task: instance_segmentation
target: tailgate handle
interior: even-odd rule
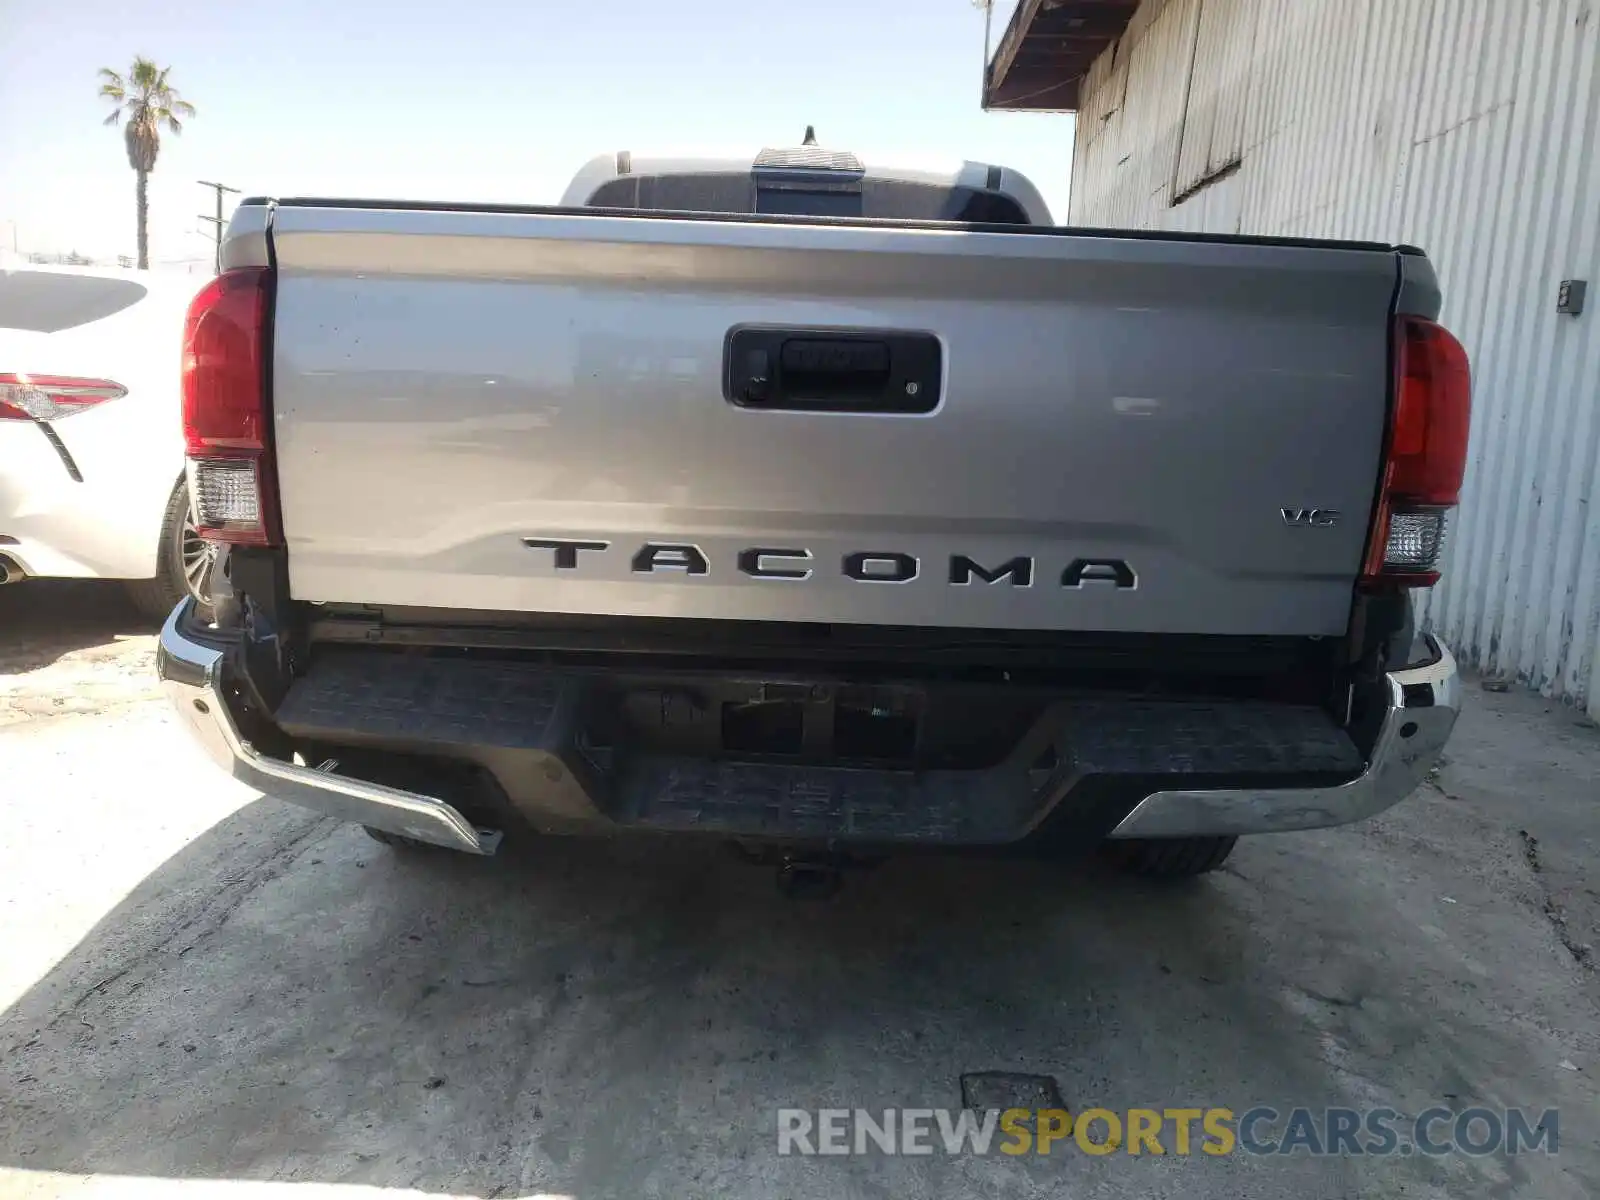
[[[869,331],[834,331],[737,327],[729,332],[725,356],[725,397],[737,407],[783,411],[914,414],[931,412],[938,405],[941,377],[940,341],[931,334]]]
[[[821,380],[839,383],[860,382],[881,384],[889,370],[890,356],[888,344],[881,341],[850,341],[797,338],[782,343],[781,364],[785,378],[791,379],[803,376],[816,376]]]

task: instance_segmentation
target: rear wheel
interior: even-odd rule
[[[1107,842],[1105,848],[1105,856],[1108,862],[1119,870],[1142,877],[1160,879],[1177,879],[1197,876],[1218,869],[1230,855],[1238,839],[1234,836],[1215,836],[1162,839],[1133,839]]]
[[[157,573],[153,579],[131,581],[127,586],[134,604],[141,612],[155,620],[164,620],[182,598],[191,597],[195,600],[201,620],[210,621],[212,614],[211,599],[212,579],[218,561],[216,544],[201,539],[197,531],[186,481],[180,479],[170,497],[163,519],[157,562]]]

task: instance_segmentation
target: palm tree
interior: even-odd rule
[[[114,126],[127,119],[123,128],[128,160],[136,175],[137,263],[139,269],[149,269],[147,182],[160,150],[160,134],[163,127],[176,136],[182,133],[182,118],[194,117],[195,107],[180,97],[167,81],[170,68],[158,68],[153,61],[137,55],[126,78],[114,70],[101,68],[98,74],[102,81],[99,94],[116,105],[103,124]]]

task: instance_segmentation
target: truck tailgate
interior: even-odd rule
[[[1396,252],[1346,247],[1091,236],[1056,230],[987,231],[585,214],[326,206],[281,204],[271,231],[277,274],[271,383],[280,495],[292,594],[297,600],[489,610],[992,628],[1274,635],[1344,634],[1375,494],[1389,390],[1389,328],[1399,272]],[[730,331],[747,326],[810,331],[895,331],[931,335],[939,398],[928,413],[775,411],[730,403],[725,382]]]

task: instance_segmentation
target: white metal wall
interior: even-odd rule
[[[1128,33],[1095,63],[1086,81],[1072,180],[1072,220],[1075,224],[1374,239],[1422,245],[1439,270],[1446,298],[1443,319],[1472,352],[1475,385],[1472,449],[1462,509],[1455,520],[1444,581],[1426,601],[1430,623],[1470,662],[1580,703],[1600,719],[1600,169],[1600,0],[1146,0]],[[1589,279],[1589,309],[1576,319],[1555,312],[1558,280]]]

